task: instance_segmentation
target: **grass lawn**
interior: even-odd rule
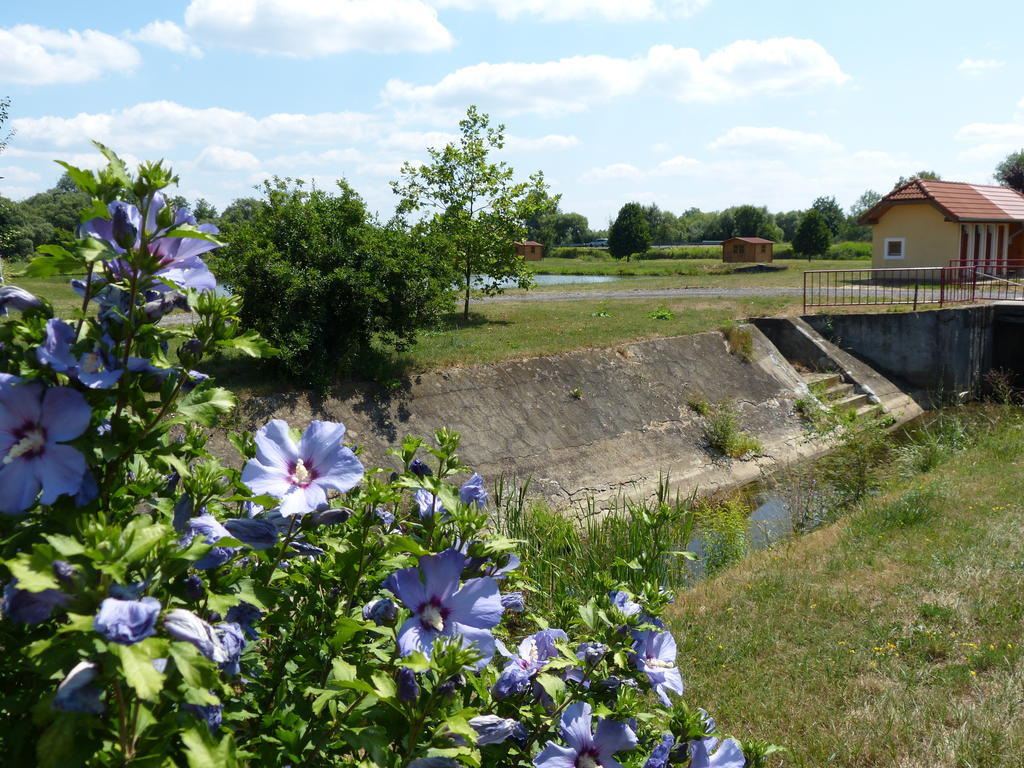
[[[741,299],[649,299],[579,300],[560,302],[508,302],[471,305],[470,321],[464,321],[461,313],[450,314],[439,327],[423,332],[414,347],[401,357],[401,362],[407,373],[469,364],[490,363],[512,358],[559,353],[583,347],[598,347],[658,337],[697,333],[715,329],[742,317],[777,313],[797,303],[788,297],[752,297]],[[654,319],[650,314],[663,307],[675,316],[671,319]]]
[[[81,299],[70,287],[70,276],[39,278],[21,277],[8,274],[6,276],[10,284],[15,285],[35,295],[49,300],[53,305],[57,315],[63,317],[70,317],[74,311],[81,308]]]
[[[717,577],[681,594],[671,613],[688,697],[713,712],[723,730],[787,745],[786,766],[1017,768],[1024,766],[1024,466],[1024,419],[1019,411],[1002,410],[996,427],[968,451],[954,455],[929,473],[895,483],[841,522],[747,559]]]

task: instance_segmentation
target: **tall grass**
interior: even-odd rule
[[[561,622],[573,617],[578,606],[594,595],[622,586],[639,593],[646,582],[656,582],[664,589],[675,591],[688,586],[690,574],[685,553],[696,527],[693,498],[670,498],[668,478],[662,477],[655,498],[640,501],[618,498],[607,509],[599,512],[591,499],[572,516],[528,499],[528,485],[516,488],[499,481],[494,492],[495,513],[492,519],[497,533],[521,541],[518,550],[530,569],[523,574],[532,582],[533,592],[527,599],[530,610],[545,611]]]

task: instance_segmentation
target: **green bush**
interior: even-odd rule
[[[662,248],[652,248],[640,254],[635,254],[634,259],[641,260],[682,259],[711,259],[722,258],[722,246],[715,246],[677,246]]]
[[[265,204],[255,210],[252,217],[233,230],[233,241],[212,265],[219,278],[243,299],[242,319],[282,351],[277,363],[284,373],[301,384],[322,388],[328,386],[339,370],[351,370],[373,344],[402,350],[412,342],[417,331],[451,308],[455,278],[449,261],[440,257],[439,242],[392,224],[380,225],[370,217],[361,198],[342,180],[335,195],[318,189],[304,190],[301,183],[277,179],[264,183]]]

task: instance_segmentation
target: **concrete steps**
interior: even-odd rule
[[[879,408],[878,403],[872,403],[869,394],[856,393],[854,384],[844,380],[844,376],[839,373],[801,373],[801,377],[812,391],[818,394],[820,399],[826,406],[839,411],[848,412],[853,411],[857,417],[863,416],[877,412]]]

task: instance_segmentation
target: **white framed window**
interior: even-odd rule
[[[905,242],[906,238],[886,238],[884,241],[884,258],[888,260],[903,259],[905,256]]]

